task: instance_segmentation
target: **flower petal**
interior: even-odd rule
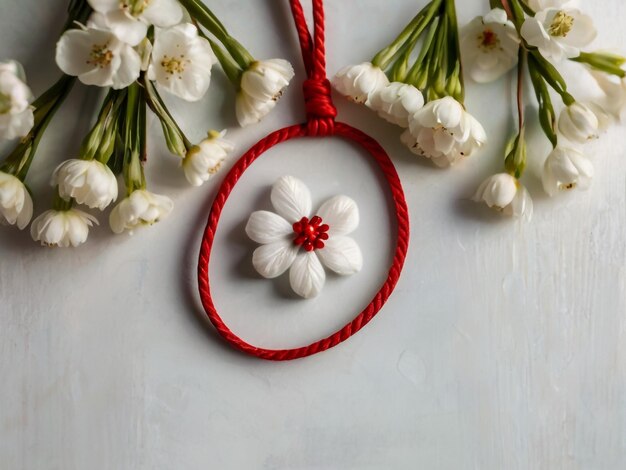
[[[141,70],[142,60],[138,52],[129,46],[124,46],[120,51],[121,63],[116,73],[113,77],[113,89],[123,89],[131,85],[139,77]]]
[[[31,197],[27,190],[24,190],[24,203],[22,208],[17,217],[17,221],[16,222],[19,229],[22,230],[29,224],[32,218],[33,214],[33,202]]]
[[[325,243],[325,247],[316,252],[323,264],[330,269],[340,275],[351,275],[361,271],[363,264],[363,258],[361,250],[355,241],[349,237],[339,236],[337,237],[332,237]]]
[[[253,258],[253,265],[259,274],[264,277],[270,279],[278,277],[287,271],[292,265],[298,253],[299,247],[286,240],[284,240],[261,246],[254,251]]]
[[[518,191],[515,197],[511,203],[503,212],[507,215],[512,215],[516,217],[524,217],[528,221],[532,220],[533,210],[533,202],[529,192],[527,191],[525,187],[521,186]]]
[[[297,255],[290,269],[290,284],[295,293],[304,298],[309,299],[317,296],[321,291],[325,282],[325,272],[323,267],[315,252],[302,252]]]
[[[296,178],[291,176],[284,176],[277,181],[273,186],[271,194],[271,202],[277,212],[288,221],[292,223],[300,221],[303,217],[307,217],[311,215],[312,205],[311,195],[309,190],[303,182]]]
[[[340,195],[332,198],[325,202],[320,208],[316,215],[322,218],[323,222],[330,226],[329,235],[346,235],[352,232],[358,227],[360,218],[358,207],[355,201],[346,196]]]
[[[271,243],[286,239],[287,235],[293,233],[293,229],[290,223],[278,215],[268,211],[257,211],[251,215],[245,229],[248,236],[254,241],[258,243],[265,244]]]
[[[174,0],[161,0],[158,2],[152,2],[146,9],[142,16],[148,22],[159,27],[169,27],[180,23],[183,18],[183,11],[178,1]]]

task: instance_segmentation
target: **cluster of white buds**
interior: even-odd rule
[[[465,108],[463,101],[464,94],[460,60],[458,31],[448,31],[442,24],[456,24],[456,15],[452,2],[433,0],[417,15],[393,43],[377,54],[372,61],[346,67],[337,73],[333,81],[334,88],[351,101],[364,105],[377,112],[381,118],[404,129],[401,140],[412,153],[430,160],[440,168],[450,167],[465,157],[471,156],[486,143],[486,134],[480,123]],[[422,36],[428,30],[421,53],[414,63],[412,54]],[[451,57],[452,61],[441,62],[441,56]]]

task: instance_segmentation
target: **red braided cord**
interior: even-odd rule
[[[315,25],[313,42],[310,36],[299,0],[290,0],[292,10],[301,43],[308,79],[304,84],[304,93],[307,106],[307,123],[288,127],[275,132],[260,141],[244,154],[228,174],[220,187],[210,212],[201,247],[198,268],[199,290],[202,302],[209,319],[223,338],[233,346],[244,352],[263,359],[279,361],[306,357],[329,349],[344,341],[359,331],[378,313],[393,291],[399,279],[407,253],[409,240],[409,220],[406,202],[400,180],[393,164],[384,149],[372,138],[347,124],[335,122],[336,110],[330,98],[330,85],[325,76],[324,24],[323,0],[313,0]],[[235,185],[252,163],[269,149],[288,140],[301,137],[330,135],[339,136],[358,143],[373,157],[389,185],[397,219],[397,241],[393,261],[386,281],[367,307],[345,326],[328,337],[301,348],[275,350],[256,347],[246,342],[230,330],[216,310],[210,291],[209,268],[211,253],[222,211]]]

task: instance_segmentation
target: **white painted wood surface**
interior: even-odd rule
[[[536,174],[546,148],[540,137],[534,140],[527,183],[536,196],[536,219],[529,225],[497,219],[466,200],[483,176],[499,168],[499,156],[510,125],[506,102],[512,97],[510,84],[503,80],[489,87],[468,86],[468,106],[485,124],[491,139],[487,150],[451,171],[442,172],[419,163],[398,143],[399,132],[358,107],[340,101],[341,116],[377,137],[393,155],[406,188],[413,224],[412,249],[398,290],[377,319],[351,341],[321,356],[286,364],[262,363],[229,350],[200,318],[194,267],[201,229],[216,184],[197,190],[187,189],[174,159],[166,154],[155,121],[150,124],[154,136],[149,173],[155,190],[175,195],[176,213],[162,225],[131,237],[112,237],[104,224],[85,247],[71,252],[35,247],[26,234],[0,229],[0,469],[61,469],[485,469],[618,470],[626,467],[626,146],[623,127],[612,130],[587,149],[594,154],[597,174],[592,190],[553,201],[542,196]],[[247,175],[235,192],[219,234],[216,260],[212,268],[218,305],[237,332],[262,345],[291,346],[329,333],[368,301],[380,281],[389,253],[386,207],[379,182],[358,151],[343,142],[328,141],[293,144],[274,150]],[[284,285],[258,280],[249,267],[252,246],[241,232],[248,212],[267,204],[267,185],[284,172],[304,178],[320,200],[339,191],[356,197],[363,210],[363,225],[357,236],[368,257],[364,272],[351,280],[331,280],[321,299],[307,304],[288,297]],[[348,2],[328,0],[329,71],[370,57],[424,3],[409,0]],[[54,79],[53,39],[63,21],[65,0],[3,1],[0,18],[0,58],[14,57],[24,63],[36,92]],[[287,56],[303,75],[286,1],[216,0],[210,3],[232,30],[259,57]],[[45,140],[31,179],[40,212],[46,207],[48,172],[63,159],[75,154],[97,99],[80,87]],[[200,105],[190,106],[170,101],[195,140],[209,127],[228,127],[234,122],[232,96],[218,93],[225,80],[216,72],[214,90]],[[606,0],[586,6],[599,26],[598,46],[625,48],[626,4],[620,0]],[[230,133],[241,152],[273,128],[299,120],[303,112],[297,81],[271,118],[252,129]],[[482,11],[486,1],[464,0],[458,4],[463,23]]]

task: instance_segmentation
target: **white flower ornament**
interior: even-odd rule
[[[317,296],[323,288],[326,277],[324,266],[340,275],[351,275],[360,271],[364,262],[360,248],[352,238],[347,236],[357,228],[359,223],[359,213],[357,205],[351,198],[341,195],[328,199],[312,217],[312,197],[304,183],[290,175],[279,179],[273,186],[271,194],[271,202],[277,213],[266,211],[257,211],[252,214],[246,226],[246,232],[252,240],[262,245],[253,253],[253,265],[262,276],[269,279],[277,278],[289,270],[290,284],[295,293],[307,299]]]

